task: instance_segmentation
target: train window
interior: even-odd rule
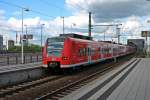
[[[107,54],[111,53],[111,48],[104,48],[103,50],[103,54]]]
[[[78,51],[78,56],[80,57],[81,56],[80,49]]]
[[[111,54],[112,52],[111,48],[110,47],[108,53]]]
[[[78,56],[81,57],[83,54],[83,49],[81,47],[78,52]]]
[[[83,48],[81,48],[81,56],[83,56]]]
[[[79,56],[86,56],[86,48],[80,48],[79,51]]]
[[[93,49],[91,49],[91,55],[93,55]]]
[[[48,46],[47,46],[47,54],[48,54],[48,56],[54,55],[53,56],[61,56],[61,52],[64,46],[64,42],[62,42],[62,40],[56,40],[56,38],[54,39],[52,38],[51,40],[49,39],[49,41],[48,41]],[[51,42],[50,42],[51,41]],[[61,42],[60,42],[61,41]]]
[[[92,52],[93,54],[92,55],[96,54],[95,53],[95,49],[93,49]]]
[[[63,42],[56,42],[54,43],[49,43],[48,46],[49,48],[58,49],[62,49],[64,45],[63,46]]]
[[[103,48],[100,48],[100,54],[103,54]]]
[[[88,57],[89,53],[88,48],[86,48],[86,54]]]
[[[103,54],[106,54],[106,50],[107,49],[103,48]]]
[[[83,48],[83,56],[86,56],[86,48]]]

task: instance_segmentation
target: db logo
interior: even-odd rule
[[[53,58],[52,57],[52,61],[55,61],[57,59]]]

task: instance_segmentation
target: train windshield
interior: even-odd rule
[[[53,38],[48,38],[47,43],[48,44],[47,51],[48,56],[61,56],[61,54],[64,44],[64,38],[55,37]]]

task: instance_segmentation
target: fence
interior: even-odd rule
[[[13,53],[15,54],[12,53],[10,54],[1,54],[0,57],[0,66],[10,65],[15,64],[21,64],[22,60],[21,54],[19,53]],[[24,54],[24,63],[29,63],[38,62],[42,61],[42,54],[38,53],[40,54],[38,54],[26,53],[28,54]]]

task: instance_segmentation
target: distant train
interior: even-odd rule
[[[102,42],[94,41],[89,38],[87,39],[86,37],[74,34],[70,35],[61,35],[57,37],[48,38],[43,49],[43,64],[44,66],[49,68],[52,70],[58,70],[63,69],[74,68],[81,65],[87,65],[103,61],[107,59],[117,58],[118,57],[130,54],[135,52],[135,47],[133,47],[125,45],[118,44],[106,42]],[[84,38],[81,38],[82,37]]]

